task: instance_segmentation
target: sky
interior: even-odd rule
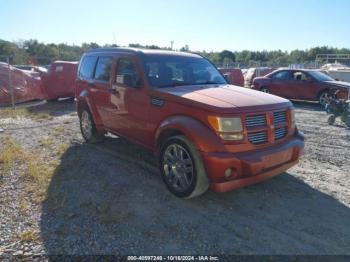
[[[0,0],[0,39],[12,41],[35,39],[45,43],[63,43],[79,45],[84,42],[95,42],[99,44],[116,44],[123,47],[131,43],[139,43],[145,45],[156,45],[168,48],[173,40],[175,50],[187,45],[193,51],[220,51],[226,49],[234,51],[247,50],[284,50],[305,49],[317,46],[350,47],[350,0],[344,0],[123,0],[100,0],[96,1],[82,0]]]

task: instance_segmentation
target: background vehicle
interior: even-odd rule
[[[321,72],[314,70],[280,69],[282,70],[277,70],[263,77],[255,78],[253,82],[253,88],[260,91],[273,94],[290,99],[317,101],[322,105],[325,105],[329,96],[332,96],[335,90],[339,90],[338,97],[341,98],[347,98],[350,86],[350,83],[337,81]]]
[[[47,100],[55,101],[59,98],[68,97],[74,97],[75,94],[74,89],[74,84],[77,74],[78,62],[60,61],[56,61],[51,64],[47,74],[43,75],[42,76],[43,85],[46,91],[47,95]]]
[[[263,181],[279,174],[297,163],[304,146],[303,135],[298,132],[295,123],[292,104],[285,99],[244,88],[228,85],[223,77],[209,61],[198,55],[187,53],[165,51],[113,48],[111,49],[96,49],[86,52],[80,60],[76,85],[76,100],[82,135],[87,142],[94,143],[102,140],[105,133],[109,132],[128,139],[153,151],[157,157],[164,182],[170,191],[178,197],[194,197],[204,193],[209,187],[214,191],[223,192]]]
[[[13,67],[23,70],[27,71],[38,72],[43,74],[48,72],[47,68],[41,66],[27,65],[13,65]]]
[[[327,64],[322,66],[321,69],[321,70],[326,72],[326,74],[327,74],[338,81],[350,82],[350,67],[337,63],[333,63],[335,64]]]
[[[13,89],[13,98],[16,103],[20,103],[29,101],[45,99],[46,97],[46,93],[42,85],[41,79],[40,77],[41,73],[27,70],[22,70],[12,66],[8,66],[8,64],[0,62],[0,105],[7,105],[11,104],[11,89]],[[11,73],[11,87],[9,84],[9,73]]]
[[[337,117],[340,117],[343,123],[344,122],[349,128],[350,126],[350,100],[340,99],[334,98],[330,98],[326,105],[326,113],[331,115],[328,118],[328,122],[329,126],[334,124]],[[336,93],[335,96],[336,98]]]
[[[219,70],[225,77],[230,84],[243,87],[244,85],[244,77],[242,72],[241,69],[233,68],[219,68]]]
[[[253,81],[256,77],[261,77],[266,75],[274,71],[274,69],[267,67],[259,67],[255,68],[250,68],[245,72],[244,77],[244,86],[250,88],[252,87]]]

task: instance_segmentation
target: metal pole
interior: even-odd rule
[[[12,108],[15,109],[15,104],[14,93],[12,81],[12,74],[10,66],[10,57],[7,57],[8,68],[9,72],[8,74],[9,80],[9,87],[10,91],[11,99]]]

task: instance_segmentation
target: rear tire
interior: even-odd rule
[[[183,135],[169,137],[161,147],[159,161],[162,178],[165,184],[171,193],[180,198],[192,198],[205,193],[208,189],[209,183],[203,163],[199,154],[192,142]]]
[[[261,89],[260,87],[260,91],[266,93],[271,94],[270,90],[266,87],[262,87]]]
[[[81,111],[79,115],[81,132],[84,139],[87,143],[96,143],[100,142],[104,140],[104,135],[99,134],[97,131],[92,115],[89,110],[89,109],[85,107]]]

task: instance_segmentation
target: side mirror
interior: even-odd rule
[[[227,82],[228,83],[230,83],[230,79],[229,78],[230,75],[231,74],[227,73],[223,75],[225,79]]]

